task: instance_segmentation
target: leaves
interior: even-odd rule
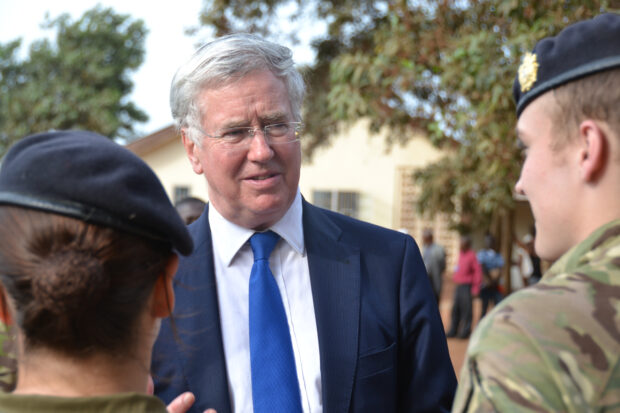
[[[205,0],[202,22],[214,22],[220,34],[241,29],[282,36],[279,11],[293,9],[292,16],[309,15],[327,24],[327,34],[311,42],[317,53],[315,64],[304,69],[309,86],[304,115],[308,134],[304,149],[307,157],[315,148],[328,144],[339,128],[362,119],[369,119],[371,131],[389,127],[388,143],[407,141],[415,128],[425,130],[434,145],[447,149],[449,155],[414,176],[421,189],[418,205],[422,212],[457,212],[454,224],[459,224],[459,216],[467,216],[470,226],[487,226],[493,214],[503,214],[513,208],[512,188],[519,175],[520,155],[515,145],[515,119],[512,86],[519,60],[540,38],[556,34],[570,23],[593,16],[614,6],[610,1],[558,1],[483,0],[472,2],[452,0],[425,1],[337,0],[308,1],[294,0]]]
[[[19,41],[0,46],[0,153],[4,153],[13,142],[29,134],[54,129],[85,129],[95,131],[110,137],[133,138],[133,122],[147,120],[147,115],[126,99],[134,87],[128,73],[138,68],[144,60],[144,42],[146,30],[141,20],[132,21],[129,16],[116,14],[110,9],[97,7],[88,11],[78,20],[74,22],[65,14],[44,23],[44,27],[56,29],[57,33],[55,44],[45,40],[36,41],[30,47],[28,57],[22,61],[18,60]]]

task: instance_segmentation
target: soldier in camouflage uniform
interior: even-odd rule
[[[514,88],[518,119],[517,134],[526,148],[526,158],[515,190],[528,197],[536,223],[537,233],[535,247],[538,255],[547,260],[557,260],[538,284],[514,294],[505,300],[481,322],[471,339],[453,408],[453,412],[620,412],[620,14],[606,14],[568,27],[556,37],[544,39],[523,60]]]

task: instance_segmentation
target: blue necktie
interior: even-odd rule
[[[254,260],[249,283],[249,319],[252,396],[255,413],[301,412],[302,410],[294,357],[286,314],[276,281],[269,267],[269,257],[280,237],[272,231],[254,234],[250,239]]]

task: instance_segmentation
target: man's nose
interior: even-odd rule
[[[263,129],[258,128],[253,131],[251,139],[250,146],[248,152],[248,159],[258,162],[263,162],[273,157],[274,152],[269,142],[268,138]]]
[[[522,175],[520,175],[519,178],[515,184],[514,189],[516,193],[522,196],[525,196],[525,192],[523,186],[522,179]]]

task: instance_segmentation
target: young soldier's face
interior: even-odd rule
[[[555,260],[576,244],[574,239],[579,219],[575,210],[575,201],[579,195],[577,186],[579,171],[575,162],[577,143],[570,141],[557,148],[552,147],[556,139],[567,139],[557,134],[563,129],[553,126],[553,110],[559,110],[551,92],[547,92],[528,105],[522,113],[517,123],[517,135],[524,147],[525,157],[520,176],[515,188],[517,192],[527,197],[535,220],[536,230],[535,250],[542,259]]]

